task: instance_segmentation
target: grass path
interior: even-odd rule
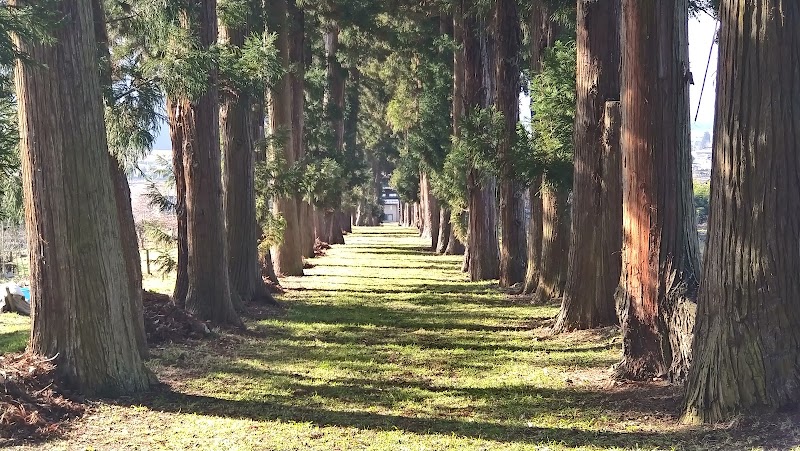
[[[239,335],[223,333],[219,339],[157,348],[149,364],[171,389],[113,403],[100,402],[62,437],[30,447],[45,449],[165,449],[384,450],[622,448],[742,448],[724,429],[686,429],[675,425],[676,392],[667,386],[614,386],[606,379],[608,369],[619,357],[619,340],[614,330],[551,337],[546,333],[557,306],[531,306],[526,300],[503,297],[491,283],[469,283],[460,271],[460,257],[435,256],[421,249],[425,243],[408,229],[389,226],[359,229],[347,238],[348,245],[334,247],[300,278],[286,278],[285,310],[248,321],[250,332]]]

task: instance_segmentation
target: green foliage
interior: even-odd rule
[[[420,179],[420,170],[419,161],[412,156],[406,155],[398,160],[390,179],[390,184],[397,192],[400,198],[404,202],[420,202],[420,189],[419,185]]]
[[[698,222],[702,223],[708,221],[708,217],[710,212],[710,182],[701,182],[695,181],[693,186],[694,196],[694,205],[696,212]]]
[[[344,167],[337,161],[331,158],[323,158],[323,159],[309,162],[305,174],[304,183],[307,195],[310,201],[319,208],[328,209],[337,209],[342,203],[342,198],[344,193],[348,187],[348,180],[346,176]]]
[[[262,231],[262,234],[259,240],[258,248],[261,255],[265,255],[272,247],[281,243],[283,239],[286,227],[286,221],[282,216],[274,214],[270,211],[256,210],[261,212],[258,215],[258,221]]]
[[[550,183],[568,187],[572,185],[573,162],[574,147],[573,143],[575,108],[575,88],[576,50],[575,42],[570,40],[556,41],[554,46],[545,51],[541,73],[536,75],[531,83],[532,129],[532,142],[535,158],[543,158],[545,176]]]
[[[149,221],[144,221],[138,225],[139,232],[142,247],[146,249],[154,249],[158,251],[158,254],[154,261],[162,278],[176,271],[178,265],[177,260],[173,253],[177,243],[177,238],[157,223]]]

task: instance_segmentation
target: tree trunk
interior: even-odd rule
[[[499,252],[497,244],[495,198],[494,180],[488,180],[483,189],[474,189],[471,196],[470,205],[469,247],[470,251],[469,268],[470,277],[472,281],[497,279],[499,275]]]
[[[263,259],[262,276],[267,278],[269,280],[275,285],[279,285],[279,280],[277,275],[275,271],[270,250],[267,250],[264,255]]]
[[[88,395],[113,396],[146,390],[150,383],[137,343],[138,320],[134,309],[125,250],[120,231],[120,220],[110,168],[100,81],[96,55],[97,45],[94,29],[93,6],[91,0],[62,0],[55,5],[56,13],[70,25],[51,29],[55,42],[45,45],[14,39],[20,50],[42,65],[17,63],[14,76],[20,123],[20,143],[27,231],[30,256],[32,309],[31,352],[54,359],[58,372],[69,384]]]
[[[304,135],[305,79],[305,15],[303,9],[299,8],[296,0],[288,0],[289,26],[289,59],[292,70],[289,74],[292,96],[292,138],[293,152],[298,162],[304,162],[306,158],[306,149]],[[301,253],[302,257],[309,258],[314,257],[314,233],[312,209],[308,201],[303,199],[302,195],[297,195],[297,205]]]
[[[437,199],[433,195],[430,180],[430,175],[423,171],[420,174],[420,191],[422,215],[422,237],[431,239],[431,250],[435,251],[439,241],[440,209]]]
[[[497,279],[499,275],[499,261],[495,211],[494,180],[486,180],[474,169],[470,169],[467,179],[469,201],[469,273],[472,281]],[[470,116],[479,108],[488,106],[492,97],[487,82],[485,62],[487,58],[488,50],[485,41],[486,37],[477,18],[471,13],[466,13],[471,7],[462,6],[464,12],[463,19],[464,85],[464,110],[466,118]]]
[[[109,162],[119,223],[119,227],[128,277],[129,291],[137,344],[142,358],[147,358],[149,354],[144,323],[142,297],[142,268],[138,236],[132,210],[130,187],[124,169],[114,154],[113,149],[109,149]],[[105,106],[110,105],[113,101],[110,88],[112,84],[108,36],[104,6],[102,0],[93,0],[92,5],[94,34],[96,41],[98,58],[101,62],[100,69],[100,82],[105,93],[104,100]]]
[[[570,209],[568,203],[569,192],[567,188],[555,185],[545,180],[542,185],[541,191],[542,209],[542,237],[539,282],[534,298],[536,303],[546,303],[562,298],[567,269],[567,259],[569,243],[570,218]]]
[[[269,116],[271,135],[285,137],[286,140],[273,141],[271,146],[272,156],[278,164],[288,168],[295,164],[297,160],[295,139],[298,135],[293,128],[296,118],[293,114],[293,104],[295,100],[293,93],[293,80],[290,74],[290,35],[287,0],[270,0],[270,12],[274,17],[271,22],[271,31],[277,35],[276,45],[285,73],[270,90]],[[299,197],[295,194],[286,194],[282,193],[276,196],[274,203],[274,210],[285,222],[284,234],[281,241],[272,250],[273,264],[278,275],[289,276],[303,276],[303,266],[300,215],[298,209]]]
[[[572,201],[573,208],[567,276],[562,305],[554,330],[559,332],[600,327],[617,323],[614,295],[619,279],[621,264],[618,249],[603,249],[607,237],[619,234],[622,227],[621,211],[614,205],[608,205],[604,196],[603,187],[613,183],[621,183],[619,171],[604,172],[607,140],[604,140],[604,122],[612,118],[605,117],[606,102],[619,99],[619,0],[582,0],[578,2],[577,65],[577,88],[574,166],[582,169],[574,171]],[[609,221],[610,230],[598,226],[598,218],[606,218],[609,210],[620,214],[617,221]],[[617,145],[619,134],[613,131],[608,137],[616,138]],[[611,123],[620,125],[618,120]]]
[[[329,238],[328,244],[332,245],[337,244],[345,244],[340,221],[340,212],[338,211],[329,210],[324,212],[324,226],[326,230],[327,237]]]
[[[240,299],[244,302],[257,301],[271,303],[275,301],[265,288],[261,274],[258,251],[259,229],[256,217],[255,178],[255,145],[250,116],[254,98],[245,91],[230,92],[222,98],[220,109],[220,119],[221,141],[224,161],[223,184],[230,284],[235,299]],[[220,38],[230,45],[241,48],[245,42],[246,29],[223,26],[220,30]]]
[[[182,98],[177,102],[180,110],[178,117],[184,134],[183,164],[185,173],[188,255],[188,275],[189,285],[186,297],[186,309],[204,321],[241,327],[242,323],[234,309],[229,281],[227,246],[222,199],[221,160],[219,126],[219,107],[216,69],[212,69],[209,74],[206,92],[193,100]],[[197,22],[190,29],[197,34],[201,49],[208,49],[217,42],[217,23],[216,0],[196,4],[193,8]]]
[[[695,358],[688,381],[685,421],[702,422],[726,421],[735,415],[795,408],[800,402],[800,282],[796,274],[800,264],[800,249],[797,244],[800,227],[800,162],[796,156],[800,145],[800,116],[796,113],[800,99],[800,77],[796,74],[800,61],[800,7],[797,2],[785,0],[757,3],[740,0],[725,0],[721,6],[720,57],[718,73],[709,231],[709,240],[703,267],[693,350]]]
[[[119,227],[128,278],[129,298],[131,303],[132,321],[139,351],[143,359],[147,358],[149,354],[144,323],[142,297],[142,264],[138,246],[139,242],[132,210],[130,187],[125,173],[114,156],[109,153],[109,162],[119,222]]]
[[[527,265],[522,294],[534,294],[538,288],[541,269],[543,221],[543,207],[541,195],[541,178],[536,178],[528,189],[530,214],[527,226],[527,247],[526,251]],[[530,10],[529,36],[531,68],[534,74],[538,74],[541,70],[543,55],[544,51],[555,43],[559,30],[548,7],[540,1],[531,5]]]
[[[496,0],[494,4],[494,29],[504,31],[496,34],[496,51],[494,61],[494,68],[497,85],[496,108],[503,116],[502,133],[497,151],[500,165],[500,178],[499,182],[500,200],[499,204],[501,233],[502,237],[500,244],[500,269],[499,282],[501,287],[509,287],[524,280],[526,261],[526,240],[524,228],[524,205],[521,186],[514,172],[513,146],[516,140],[517,126],[519,118],[520,68],[521,33],[520,20],[516,0]]]
[[[622,61],[622,130],[621,135],[623,166],[623,226],[622,271],[617,296],[623,333],[623,358],[617,368],[618,377],[637,379],[666,377],[675,382],[683,382],[691,359],[690,350],[695,307],[694,298],[697,290],[698,248],[692,190],[690,141],[689,137],[688,6],[686,0],[664,0],[658,1],[623,0]]]
[[[460,137],[460,122],[464,115],[464,107],[463,98],[465,70],[463,46],[453,51],[453,76],[452,113],[452,134],[456,137]],[[455,42],[460,45],[463,44],[464,34],[463,2],[456,2],[453,6],[453,26],[452,35]],[[447,246],[443,253],[447,255],[459,255],[464,254],[466,250],[464,244],[456,237],[455,228],[449,220],[447,226],[449,230],[447,241]],[[461,212],[447,211],[451,221],[454,217],[458,217]]]
[[[352,216],[349,209],[346,211],[341,211],[337,212],[339,220],[340,228],[342,232],[348,234],[352,233]]]
[[[180,119],[180,113],[179,102],[173,102],[168,96],[166,100],[167,121],[169,125],[171,142],[173,153],[173,172],[175,180],[176,198],[175,207],[177,234],[177,253],[176,282],[173,293],[173,302],[178,306],[184,309],[189,285],[188,266],[188,241],[186,199],[186,186],[183,156],[184,152],[184,142],[186,138],[184,135],[183,124]]]
[[[438,242],[435,248],[437,254],[445,254],[452,232],[452,227],[450,221],[451,214],[449,208],[444,207],[440,207]]]
[[[527,265],[522,294],[534,294],[538,288],[541,268],[543,219],[543,206],[541,194],[541,178],[537,178],[528,190],[530,215],[528,219],[527,230]]]
[[[463,255],[465,252],[465,246],[459,239],[456,235],[455,226],[450,222],[449,230],[448,237],[449,235],[447,247],[443,253],[446,255]],[[451,222],[452,220],[452,212],[451,214]]]

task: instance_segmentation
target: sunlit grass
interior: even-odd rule
[[[533,306],[525,299],[504,297],[493,282],[470,283],[460,271],[460,257],[440,257],[423,250],[424,242],[408,229],[396,227],[357,228],[346,246],[335,246],[302,276],[282,281],[288,292],[280,298],[286,309],[272,318],[248,321],[249,334],[221,333],[220,339],[156,348],[149,365],[171,389],[116,404],[102,403],[61,439],[38,445],[47,449],[81,449],[86,448],[294,450],[365,449],[386,450],[499,449],[651,449],[744,448],[723,430],[688,429],[677,425],[673,413],[658,406],[664,390],[619,397],[608,383],[608,368],[620,358],[619,337],[614,329],[552,337],[547,333],[557,306]],[[150,289],[170,293],[174,280],[152,277],[145,279]]]
[[[2,313],[0,316],[0,355],[7,353],[20,352],[25,349],[29,337],[30,319],[31,318],[14,313]]]

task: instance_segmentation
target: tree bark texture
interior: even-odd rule
[[[580,0],[578,4],[576,120],[575,127],[574,176],[572,198],[572,221],[566,281],[562,305],[554,330],[559,332],[608,326],[617,323],[614,295],[619,279],[621,264],[619,257],[620,249],[602,249],[607,237],[619,234],[622,226],[621,211],[614,205],[608,205],[607,200],[615,203],[618,199],[607,199],[603,188],[610,183],[621,183],[619,170],[612,169],[610,174],[605,173],[606,141],[604,134],[606,119],[606,102],[619,99],[620,84],[619,79],[620,50],[619,43],[619,0]],[[620,214],[617,222],[610,221],[611,230],[598,226],[598,218],[605,218],[609,209]],[[607,137],[619,142],[617,131]],[[619,120],[611,122],[619,125]]]
[[[222,195],[221,159],[219,125],[219,101],[216,69],[210,69],[206,91],[196,99],[181,98],[178,102],[178,116],[184,136],[183,161],[186,186],[186,199],[189,285],[186,297],[186,309],[201,319],[220,324],[242,326],[231,297]],[[192,8],[197,23],[190,23],[190,29],[198,36],[201,49],[208,49],[216,43],[218,30],[217,23],[216,0],[196,3]]]
[[[460,136],[460,122],[464,115],[464,80],[465,72],[463,46],[464,33],[463,2],[459,1],[453,5],[453,26],[452,35],[454,40],[459,46],[453,53],[453,76],[452,113],[452,135],[457,137]],[[449,229],[447,246],[443,253],[447,255],[459,255],[464,254],[465,250],[464,244],[456,237],[453,225],[448,222]],[[459,216],[452,210],[448,212],[451,219]]]
[[[230,285],[234,298],[246,302],[252,301],[275,302],[266,289],[261,274],[258,251],[258,244],[260,232],[256,217],[255,180],[255,137],[251,125],[251,109],[254,103],[251,95],[241,90],[222,93],[220,112],[220,121],[221,143],[224,161],[223,186],[227,238]],[[246,31],[240,28],[228,27],[223,25],[220,30],[220,37],[230,45],[240,47],[244,46]]]
[[[478,173],[475,169],[469,169],[467,180],[469,201],[469,262],[468,267],[471,281],[498,279],[499,274],[499,255],[496,226],[495,199],[495,181]],[[463,107],[465,116],[469,117],[479,108],[486,107],[491,104],[492,96],[489,84],[492,77],[487,76],[488,70],[486,66],[489,51],[487,42],[488,38],[479,21],[472,13],[466,13],[473,5],[466,1],[462,3],[463,19],[464,85]]]
[[[180,103],[167,97],[166,101],[167,119],[169,126],[171,143],[173,152],[173,173],[175,180],[176,198],[175,207],[177,234],[176,244],[177,250],[176,283],[173,293],[173,302],[178,306],[184,309],[189,285],[188,266],[188,240],[186,198],[186,185],[183,155],[184,149],[185,133],[183,129],[183,124],[180,119],[181,114]]]
[[[142,264],[139,249],[139,241],[132,209],[130,187],[125,172],[115,157],[109,153],[109,162],[119,222],[119,228],[128,278],[129,298],[131,303],[132,321],[140,354],[144,359],[149,356],[143,313],[142,288]]]
[[[326,230],[326,234],[329,240],[328,243],[332,245],[337,244],[345,244],[341,223],[341,212],[337,210],[326,210],[324,213],[324,227]]]
[[[30,254],[32,305],[32,328],[29,349],[36,354],[55,358],[57,370],[67,383],[88,395],[114,396],[146,390],[151,382],[138,350],[137,335],[138,321],[132,306],[130,283],[110,167],[104,119],[102,91],[97,63],[97,43],[94,31],[95,19],[91,0],[61,0],[54,5],[64,24],[51,30],[56,41],[50,45],[14,40],[21,50],[42,65],[16,63],[15,82],[20,124],[20,142],[27,235]]]
[[[543,210],[541,194],[541,178],[532,181],[528,191],[528,196],[530,213],[526,230],[526,251],[527,263],[522,294],[534,294],[539,286],[542,250],[542,222]],[[530,58],[532,72],[537,75],[541,70],[544,51],[555,43],[560,29],[552,18],[552,12],[544,2],[538,1],[530,6],[529,29]]]
[[[292,70],[289,74],[292,90],[292,138],[293,152],[297,160],[304,163],[306,156],[306,150],[304,137],[305,79],[305,15],[303,9],[298,7],[296,0],[288,0],[289,26],[289,59]],[[314,258],[314,243],[315,239],[311,204],[303,199],[302,195],[297,195],[297,205],[301,252],[302,256],[306,258]]]
[[[698,245],[693,204],[689,126],[688,4],[686,0],[624,0],[622,35],[622,127],[621,138],[623,165],[623,230],[622,271],[617,297],[623,334],[623,358],[617,368],[618,377],[636,379],[666,377],[675,382],[684,381],[691,359],[691,335],[694,323],[698,262]]]
[[[119,226],[126,266],[133,319],[138,348],[142,357],[147,358],[149,354],[144,323],[142,297],[142,267],[139,249],[139,241],[132,209],[130,187],[124,170],[114,153],[113,149],[109,149],[109,162],[119,222]],[[105,94],[104,99],[105,106],[113,102],[110,88],[112,83],[111,74],[109,43],[104,4],[99,0],[93,0],[92,4],[94,33],[96,41],[98,58],[100,62],[100,83]]]
[[[441,254],[445,254],[451,236],[452,228],[450,221],[451,214],[449,208],[442,206],[440,208],[439,223],[438,242],[435,248],[436,253]]]
[[[538,286],[533,300],[538,303],[545,303],[561,299],[566,278],[570,223],[570,207],[568,203],[569,193],[566,187],[555,185],[544,180],[541,190],[542,212],[542,234],[541,255]]]
[[[541,177],[538,177],[528,189],[529,203],[529,207],[530,213],[526,230],[527,235],[526,244],[527,264],[525,277],[522,292],[524,294],[534,294],[538,288],[541,268],[543,220],[543,206],[541,194]]]
[[[426,171],[420,171],[420,191],[422,214],[422,221],[423,227],[421,233],[423,238],[430,238],[431,246],[431,250],[435,251],[437,247],[439,239],[440,215],[440,209],[438,200],[434,197],[430,181],[430,176]]]
[[[494,61],[495,78],[497,83],[496,108],[503,116],[501,137],[497,151],[500,167],[499,190],[500,197],[499,208],[502,239],[500,243],[500,269],[499,282],[501,287],[507,287],[524,281],[526,261],[526,240],[524,222],[524,207],[523,188],[514,173],[514,160],[513,147],[516,140],[516,130],[519,119],[520,67],[521,33],[520,20],[516,0],[496,0],[494,4],[493,28],[496,32],[496,49]]]
[[[800,264],[800,248],[797,244],[800,227],[800,161],[797,156],[800,145],[800,78],[797,71],[800,66],[800,5],[793,1],[752,2],[741,0],[722,1],[720,12],[721,24],[715,124],[709,236],[701,282],[694,342],[694,359],[688,382],[685,420],[697,422],[725,421],[737,415],[794,408],[800,401],[800,281],[796,275]]]
[[[495,191],[495,181],[491,179],[484,183],[484,187],[472,190],[470,201],[469,244],[470,253],[469,264],[470,279],[473,281],[498,279],[499,275],[499,253],[496,226]]]
[[[285,139],[272,140],[272,158],[288,168],[295,164],[297,160],[295,140],[297,135],[294,129],[296,118],[293,114],[293,80],[290,73],[290,32],[287,0],[270,0],[271,14],[275,16],[271,24],[272,32],[277,33],[276,45],[285,73],[270,90],[269,115],[271,134]],[[274,201],[274,212],[285,220],[284,233],[281,242],[274,246],[272,253],[274,267],[279,276],[303,276],[303,251],[301,237],[300,215],[298,210],[299,196],[291,193],[282,193],[277,195]]]

